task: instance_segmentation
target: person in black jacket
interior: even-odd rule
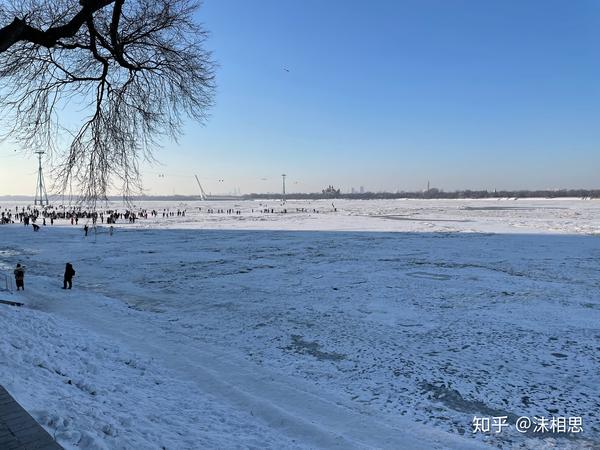
[[[63,289],[67,289],[67,284],[69,289],[73,288],[72,287],[72,279],[74,275],[75,277],[75,271],[71,263],[66,263],[66,266],[64,276],[64,282]]]
[[[17,287],[17,291],[21,289],[24,290],[24,281],[25,267],[18,263],[14,271],[16,287]]]

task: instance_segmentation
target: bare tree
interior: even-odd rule
[[[152,151],[164,135],[175,139],[181,134],[182,122],[186,116],[202,123],[212,102],[214,87],[214,66],[209,52],[204,49],[206,33],[193,19],[199,5],[195,0],[0,0],[0,34],[0,124],[4,137],[14,139],[26,149],[49,149],[56,158],[55,173],[63,190],[73,182],[80,187],[82,197],[88,201],[104,198],[115,183],[126,196],[139,189],[139,164],[142,158],[152,159]]]

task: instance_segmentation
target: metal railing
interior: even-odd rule
[[[11,293],[15,290],[14,281],[13,282],[13,277],[8,275],[8,274],[1,272],[0,273],[0,291],[5,291]]]

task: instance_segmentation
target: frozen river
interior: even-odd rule
[[[600,201],[568,200],[396,201],[244,202],[143,203],[136,206],[160,212],[158,218],[118,225],[112,237],[104,225],[85,239],[80,228],[59,222],[36,233],[20,225],[0,226],[0,268],[7,272],[19,261],[27,266],[26,292],[9,296],[25,301],[26,309],[0,308],[0,380],[66,448],[152,448],[185,449],[213,447],[339,448],[475,448],[493,445],[505,448],[596,448],[600,443],[598,386],[600,377]],[[582,433],[518,433],[513,422],[519,417],[582,417]],[[501,433],[472,433],[473,416],[506,417],[511,425]],[[69,260],[78,272],[71,293],[60,290],[62,269]],[[186,217],[161,217],[164,209],[186,211]],[[240,214],[207,213],[206,208],[240,210]]]
[[[600,233],[600,200],[554,199],[517,200],[512,199],[466,200],[343,200],[289,201],[283,204],[279,201],[201,202],[141,202],[135,206],[160,212],[165,209],[172,211],[187,210],[187,218],[173,217],[166,221],[160,216],[147,224],[154,227],[225,229],[307,230],[314,231],[380,231],[463,232],[526,233],[556,233],[589,234]],[[206,214],[207,208],[218,210],[234,209],[241,211],[241,215]],[[274,214],[261,213],[263,209],[273,210]],[[123,208],[118,204],[111,204],[116,207]]]

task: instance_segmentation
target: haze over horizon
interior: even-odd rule
[[[600,2],[524,1],[489,2],[424,0],[371,2],[266,0],[253,4],[239,0],[206,0],[197,17],[212,34],[207,44],[218,63],[216,104],[206,125],[188,124],[179,143],[167,142],[155,155],[161,165],[143,164],[143,183],[149,195],[194,195],[199,192],[193,175],[198,173],[205,190],[214,194],[238,191],[242,193],[280,192],[282,172],[287,174],[288,192],[316,192],[331,184],[345,191],[362,186],[371,191],[422,190],[428,185],[446,190],[600,188],[597,175],[600,162]],[[9,142],[0,144],[0,195],[34,195],[38,161]]]

